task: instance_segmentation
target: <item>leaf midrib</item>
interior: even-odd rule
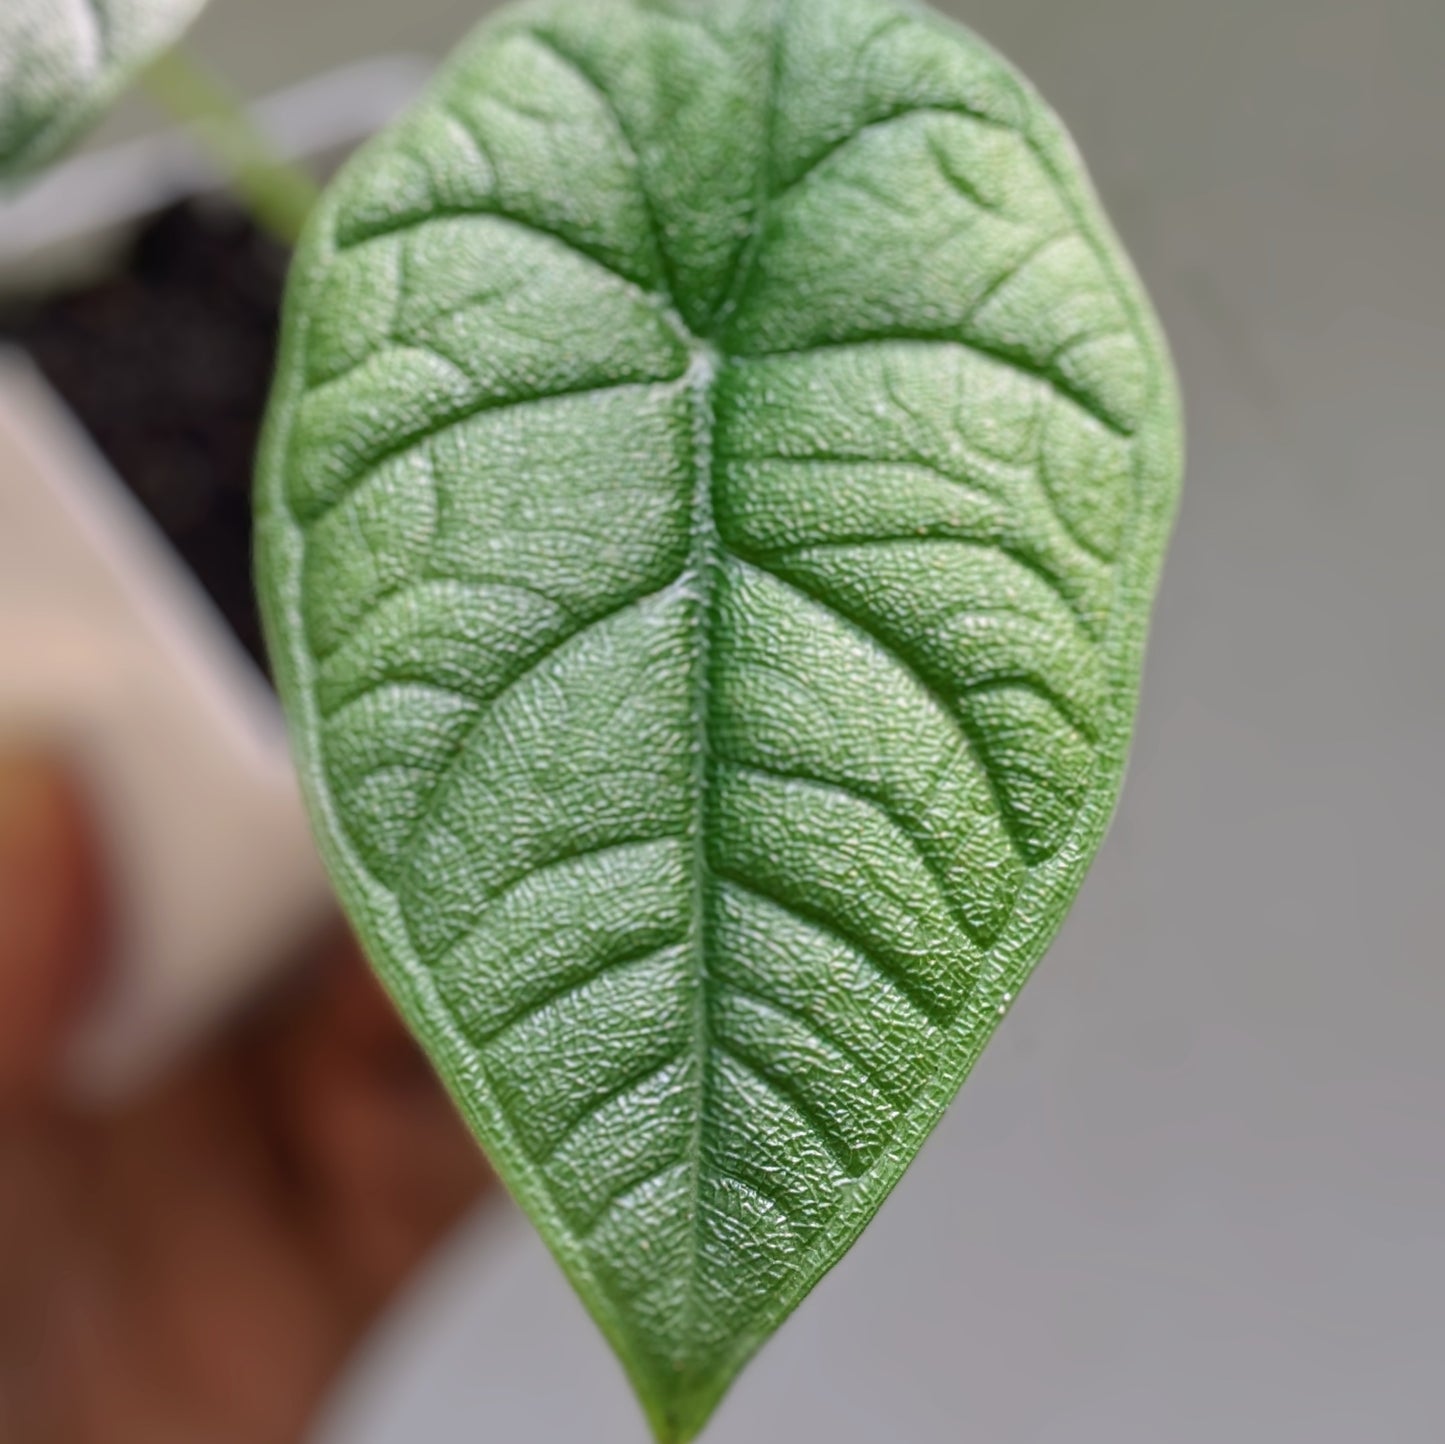
[[[698,617],[692,716],[695,732],[693,881],[694,1043],[697,1071],[697,1102],[689,1161],[689,1261],[679,1346],[684,1348],[693,1331],[698,1303],[698,1269],[701,1252],[703,1158],[712,1073],[708,920],[716,882],[708,855],[706,829],[714,772],[709,723],[716,575],[724,550],[714,508],[713,385],[727,357],[720,341],[727,321],[745,291],[761,246],[773,185],[773,149],[786,0],[773,0],[769,29],[769,61],[756,196],[750,232],[739,249],[733,274],[712,318],[713,339],[693,338],[688,388],[694,407],[694,465],[696,474],[690,571],[693,577]],[[654,232],[663,274],[670,281],[672,270],[640,163],[635,173]],[[614,105],[613,111],[626,143],[638,154]],[[681,311],[675,289],[669,284],[670,299],[681,323]]]
[[[719,374],[725,366],[751,358],[730,356],[722,340],[754,273],[765,232],[768,206],[774,201],[773,147],[786,0],[774,0],[770,37],[769,83],[765,100],[758,182],[750,233],[739,248],[735,267],[703,334],[687,325],[665,239],[646,182],[640,155],[615,102],[587,67],[553,36],[534,31],[532,36],[581,77],[609,112],[621,138],[632,154],[639,196],[653,234],[662,285],[651,297],[691,358],[682,378],[692,409],[694,491],[690,516],[689,556],[681,579],[691,593],[696,638],[689,719],[693,729],[690,953],[693,960],[692,1046],[697,1069],[694,1126],[686,1155],[690,1258],[678,1337],[679,1361],[684,1359],[699,1305],[698,1285],[705,1143],[713,1059],[709,921],[716,887],[723,879],[709,859],[707,829],[717,769],[709,737],[717,573],[731,549],[724,544],[713,503],[715,478],[713,394]]]
[[[713,627],[715,619],[716,571],[722,560],[723,547],[713,507],[713,424],[712,387],[723,358],[710,344],[695,340],[685,381],[693,411],[693,461],[695,484],[691,521],[691,542],[686,574],[692,587],[696,635],[690,718],[694,731],[692,831],[690,949],[694,962],[693,1047],[697,1072],[697,1103],[687,1162],[689,1171],[688,1196],[692,1213],[689,1232],[690,1264],[681,1342],[690,1334],[696,1301],[705,1124],[709,1092],[711,1036],[707,925],[715,881],[708,855],[707,826],[714,768],[709,732]]]

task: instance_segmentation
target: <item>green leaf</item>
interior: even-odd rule
[[[49,160],[83,129],[146,62],[177,39],[201,8],[205,0],[4,0],[0,5],[0,179],[23,175]]]
[[[259,489],[261,585],[277,669],[322,847],[370,954],[485,1147],[620,1355],[662,1440],[695,1435],[739,1367],[857,1237],[937,1120],[1065,913],[1114,806],[1131,726],[1146,617],[1177,489],[1178,429],[1173,387],[1155,325],[1057,122],[1023,81],[966,31],[882,0],[566,0],[504,12],[480,28],[417,111],[353,162],[322,204],[296,265]]]

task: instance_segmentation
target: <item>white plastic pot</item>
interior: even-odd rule
[[[326,916],[331,893],[307,831],[275,697],[186,567],[25,356],[0,347],[0,738],[40,738],[70,761],[95,812],[115,912],[106,986],[80,1032],[73,1060],[73,1081],[85,1093],[113,1095],[143,1082],[277,970]],[[150,212],[216,183],[203,158],[178,134],[73,159],[0,210],[0,291],[48,283],[69,272],[102,269],[117,237]],[[284,154],[319,158],[355,143],[387,120],[416,90],[428,71],[424,62],[398,58],[350,67],[258,105],[257,118]]]

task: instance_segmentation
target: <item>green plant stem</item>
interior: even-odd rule
[[[295,246],[303,223],[319,195],[317,185],[306,173],[277,154],[242,102],[213,72],[176,47],[156,58],[143,74],[142,84],[156,102],[186,125],[218,164],[229,185],[262,227],[288,246]]]

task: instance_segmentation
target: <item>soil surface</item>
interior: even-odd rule
[[[265,668],[251,575],[250,502],[253,459],[274,361],[280,298],[289,253],[235,210],[217,205],[187,202],[158,214],[134,237],[116,269],[101,280],[49,295],[0,317],[0,337],[23,345],[119,474],[198,577],[247,651]]]

